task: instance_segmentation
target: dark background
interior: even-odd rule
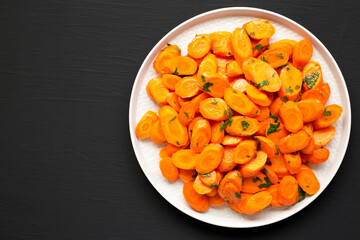
[[[359,185],[360,181],[359,140],[360,129],[357,125],[360,114],[358,110],[360,85],[359,81],[360,9],[354,0],[316,1],[280,1],[274,0],[222,1],[218,0],[204,1],[199,0],[185,1],[123,1],[119,0],[105,1],[100,0],[84,1],[25,1],[1,0],[0,5],[0,226],[0,239],[226,239],[230,238],[253,239],[357,239],[360,234]],[[301,24],[317,36],[331,52],[342,70],[351,96],[353,111],[353,122],[350,143],[343,164],[329,186],[318,199],[299,213],[285,220],[265,227],[250,229],[230,229],[212,226],[193,219],[177,210],[158,194],[146,178],[138,164],[131,145],[128,126],[128,107],[132,85],[139,67],[150,50],[168,31],[189,18],[206,11],[229,6],[249,6],[267,9],[285,15]]]

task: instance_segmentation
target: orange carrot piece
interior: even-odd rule
[[[217,31],[219,32],[214,32],[210,34],[212,41],[212,49],[215,55],[223,57],[227,57],[232,55],[231,50],[231,38],[232,34],[231,32],[221,31]]]
[[[259,212],[268,206],[269,206],[272,200],[272,198],[271,194],[266,191],[262,191],[255,194],[248,199],[245,204],[244,210],[244,214],[254,214]]]
[[[196,192],[200,194],[206,194],[211,192],[212,191],[212,187],[211,189],[210,187],[205,185],[200,179],[199,174],[195,179],[194,184],[193,182],[193,187]]]
[[[196,171],[201,174],[208,173],[212,171],[218,167],[220,163],[223,156],[224,150],[224,149],[221,145],[217,144],[208,144],[203,150],[200,154],[197,160],[196,165]]]
[[[262,53],[258,58],[259,59],[270,64],[272,68],[277,68],[284,65],[288,62],[289,58],[289,56],[287,52],[284,49],[278,48],[275,49],[267,50]]]
[[[269,44],[269,38],[264,38],[262,39],[258,42],[256,44],[253,49],[253,53],[254,57],[258,57],[263,51],[265,51]]]
[[[335,127],[331,126],[329,126],[329,127],[321,129],[314,131],[314,132],[313,136],[315,145],[315,149],[318,149],[326,145],[332,140],[336,133],[336,131]]]
[[[270,114],[270,112],[269,107],[263,107],[261,106],[259,107],[260,111],[259,115],[254,117],[255,119],[259,121],[259,122],[264,121],[269,118]]]
[[[228,110],[228,106],[224,100],[220,98],[208,98],[202,101],[201,100],[199,107],[199,111],[204,118],[216,121],[220,121],[225,120],[227,119],[229,115]]]
[[[313,47],[311,43],[308,39],[304,39],[300,41],[294,46],[293,53],[293,65],[298,68],[301,69],[308,63],[312,56],[313,52]]]
[[[235,147],[231,146],[225,146],[224,149],[224,153],[220,163],[217,169],[220,172],[228,172],[234,169],[237,165],[238,164],[234,162],[234,157],[233,157],[235,149]]]
[[[194,97],[194,98],[190,101],[194,103],[195,111],[195,113],[199,113],[199,107],[201,102],[206,99],[210,97],[211,96],[205,93],[200,93],[200,94]]]
[[[292,58],[293,48],[297,42],[298,41],[286,39],[282,39],[284,40],[280,40],[269,45],[269,49],[278,49],[278,48],[282,49],[287,52],[287,53],[289,56],[289,58]]]
[[[267,176],[260,172],[258,172],[255,176],[246,178],[243,179],[243,183],[242,190],[240,191],[247,193],[256,193],[261,191],[265,191],[267,188],[271,186],[271,184]]]
[[[298,183],[296,179],[292,176],[285,176],[280,182],[278,191],[279,197],[279,202],[284,205],[291,205],[295,204],[298,200]]]
[[[319,63],[314,61],[310,61],[304,66],[302,76],[304,82],[303,85],[304,91],[307,91],[311,89],[321,88],[323,81],[323,79],[321,67]]]
[[[265,93],[254,86],[250,84],[249,83],[246,87],[246,92],[248,97],[256,104],[262,106],[268,106],[272,103],[271,102],[269,98],[266,93]]]
[[[315,149],[313,153],[308,155],[304,155],[304,161],[309,163],[312,164],[318,164],[327,161],[329,157],[330,153],[331,152],[327,149],[325,148],[321,148],[319,149]]]
[[[176,93],[172,92],[168,94],[166,100],[168,104],[172,107],[178,112],[179,112],[181,108],[180,104],[178,100],[179,96]]]
[[[209,74],[214,74],[217,72],[218,66],[218,60],[214,54],[210,53],[204,57],[199,66],[198,73],[197,72],[198,79],[200,79],[203,77],[200,77],[206,73]]]
[[[195,77],[185,77],[180,80],[180,81],[176,83],[175,88],[175,93],[179,96],[183,98],[189,98],[195,96],[201,92],[200,88],[197,84],[197,78]]]
[[[243,93],[245,93],[246,89],[246,86],[249,84],[247,80],[242,78],[235,80],[231,82],[230,83],[230,87]]]
[[[217,195],[218,189],[219,188],[212,188],[211,192],[210,192],[206,194],[208,197],[212,197],[216,195]]]
[[[233,32],[231,39],[232,51],[234,55],[236,62],[241,66],[244,60],[248,58],[253,56],[253,54],[251,42],[249,37],[245,30],[241,28],[236,28]]]
[[[270,159],[268,165],[272,166],[271,167],[280,179],[282,177],[290,174],[287,169],[285,163],[284,159],[283,154],[279,154],[279,155],[275,157]]]
[[[170,90],[175,90],[175,86],[177,82],[181,80],[182,78],[176,75],[170,74],[163,74],[161,78],[161,81],[163,85],[164,86]]]
[[[159,78],[153,78],[148,82],[147,87],[150,93],[153,100],[154,100],[161,105],[167,105],[167,100],[166,100],[168,93],[169,95],[169,90],[163,85],[161,79]]]
[[[178,101],[181,107],[187,102],[189,101],[189,99],[183,98],[179,96],[178,99]]]
[[[224,98],[225,101],[230,108],[241,114],[249,117],[253,117],[258,115],[260,110],[258,106],[257,106],[243,93],[237,90],[231,88],[227,88],[225,91]]]
[[[301,153],[306,154],[312,154],[315,150],[315,142],[313,137],[312,136],[307,146],[301,150]]]
[[[243,72],[241,68],[241,66],[239,66],[239,65],[236,61],[232,61],[228,63],[227,62],[226,69],[226,75],[229,77],[237,77],[243,74]]]
[[[299,173],[296,174],[296,181],[297,179],[299,185],[303,191],[304,191],[310,195],[314,195],[315,194],[319,191],[320,187],[320,184],[315,174],[312,170],[312,169],[307,166],[303,164],[300,169]]]
[[[324,110],[324,106],[319,100],[315,99],[305,99],[298,102],[298,106],[302,113],[303,118],[303,122],[306,123],[311,122],[316,120],[323,114]]]
[[[284,123],[285,128],[289,131],[292,132],[296,132],[303,128],[303,118],[302,113],[297,104],[298,103],[292,102],[294,101],[290,101],[285,104],[282,105],[280,109],[279,114]]]
[[[340,117],[343,111],[342,107],[336,104],[334,104],[326,106],[319,118],[315,121],[314,120],[313,125],[315,129],[319,129],[328,127],[337,121]]]
[[[192,181],[194,181],[197,175],[197,174],[195,170],[191,170],[179,169],[179,176],[181,180],[185,183]]]
[[[224,131],[219,131],[221,130],[221,126],[225,123],[222,121],[212,121],[211,124],[211,137],[210,142],[213,143],[218,143],[218,144],[222,143],[222,142],[224,138]]]
[[[223,175],[223,174],[218,171],[214,170],[209,173],[203,174],[199,174],[199,178],[203,184],[204,184],[209,187],[213,189],[218,187],[221,179],[222,179]]]
[[[270,108],[270,113],[274,116],[278,116],[279,114],[280,109],[282,105],[285,102],[279,97],[277,97],[271,104],[269,108]]]
[[[167,142],[179,147],[182,146],[187,145],[188,141],[188,135],[186,127],[181,124],[178,118],[178,113],[172,107],[168,106],[163,106],[159,111],[159,115],[161,127]]]
[[[161,159],[159,163],[159,167],[163,176],[168,180],[171,181],[177,181],[175,180],[179,179],[179,170],[172,162],[170,158],[164,158],[166,159]]]
[[[263,151],[258,151],[256,157],[247,162],[246,163],[239,166],[239,169],[243,177],[251,177],[256,175],[264,166],[266,162],[267,158],[267,154]]]
[[[249,36],[253,39],[258,40],[266,38],[269,38],[275,33],[275,29],[273,25],[267,20],[262,19],[260,20],[255,20],[244,24],[243,27],[246,31]]]
[[[237,136],[225,135],[221,144],[224,146],[236,146],[244,139],[241,137]]]
[[[265,164],[263,170],[265,174],[268,178],[271,184],[277,184],[278,182],[278,177],[274,170],[273,170],[272,166],[271,166],[267,164]]]
[[[203,119],[204,120],[199,120],[194,124],[192,132],[190,147],[194,152],[200,153],[210,141],[211,137],[211,128],[210,124],[207,120]]]
[[[180,50],[176,45],[173,45],[172,48],[168,48],[169,46],[164,49],[161,51],[160,52],[156,58],[153,63],[153,67],[155,71],[159,74],[162,74],[166,72],[164,70],[165,66],[165,62],[176,57],[176,56],[180,56],[181,52],[179,51],[171,51],[168,49],[174,49],[174,47],[176,47]]]
[[[302,83],[302,77],[301,73],[297,68],[290,64],[286,65],[288,66],[283,67],[281,71],[280,72],[280,77],[282,84],[278,94],[280,98],[292,101],[294,101],[298,98],[301,91]]]
[[[144,139],[150,137],[150,135],[151,129],[155,122],[157,121],[158,117],[156,113],[152,111],[147,111],[149,112],[146,112],[138,123],[135,130],[135,133],[138,138]]]
[[[257,136],[253,138],[260,142],[260,149],[266,153],[269,158],[272,158],[278,155],[279,155],[279,150],[276,144],[270,139],[266,137],[261,136]]]
[[[208,210],[209,208],[209,204],[208,197],[205,195],[198,194],[193,187],[193,182],[187,182],[189,183],[185,183],[183,187],[183,194],[186,201],[195,211],[199,212],[203,212]]]
[[[240,194],[242,187],[242,177],[239,171],[235,170],[228,172],[221,181],[219,186],[218,189],[218,193],[224,200],[235,204],[240,202],[241,198]]]
[[[323,83],[320,88],[321,93],[321,97],[320,101],[321,101],[324,106],[325,104],[329,98],[331,93],[331,90],[329,84],[327,82],[323,82]]]
[[[195,118],[195,106],[193,102],[192,101],[188,101],[190,102],[187,102],[182,106],[178,116],[180,123],[184,125],[184,126],[188,126],[191,121]]]
[[[232,117],[231,126],[229,123],[225,128],[225,130],[228,134],[236,136],[250,136],[256,133],[259,129],[260,125],[258,121],[256,119],[248,117],[240,116],[234,116],[236,117]]]
[[[265,133],[266,131],[266,137],[273,141],[277,146],[280,142],[280,140],[288,135],[289,135],[289,133],[285,128],[283,124],[279,121],[278,121],[277,125],[275,122],[274,124],[270,123],[270,124],[266,126]]]
[[[201,89],[203,91],[216,98],[223,98],[225,89],[229,87],[229,83],[227,79],[223,76],[217,73],[213,74],[205,73],[201,75],[201,78],[198,78],[198,82],[197,82]]]
[[[234,203],[227,202],[228,206],[234,211],[241,213],[244,213],[245,211],[245,205],[247,201],[251,196],[252,198],[252,194],[245,193],[241,193],[240,195],[240,199],[241,199],[239,203],[234,204]]]
[[[268,118],[264,120],[259,122],[260,128],[259,126],[259,130],[255,133],[255,135],[266,136],[267,134],[267,130],[270,126],[270,124],[275,124],[275,120],[274,119],[269,117],[270,118]]]
[[[180,150],[180,148],[168,143],[165,147],[161,148],[161,149],[159,153],[160,160],[161,159],[168,158],[171,158],[173,154],[179,150]]]
[[[290,173],[291,174],[295,174],[299,172],[301,164],[302,164],[302,160],[299,152],[295,152],[297,153],[284,154],[284,159],[286,168],[287,168]]]
[[[193,129],[193,128],[196,122],[205,118],[201,117],[195,117],[190,123],[188,127],[188,134],[191,140]]]
[[[273,184],[275,185],[270,186],[266,191],[271,194],[272,198],[272,200],[270,204],[272,206],[276,207],[280,207],[285,206],[279,202],[279,197],[278,190],[280,185],[278,184]]]
[[[213,206],[221,206],[225,204],[227,202],[217,194],[216,195],[208,198],[209,200],[209,204]]]
[[[195,169],[198,156],[198,154],[194,152],[190,149],[184,149],[176,152],[172,155],[172,161],[176,167],[180,169],[191,170]]]
[[[184,56],[177,56],[175,57],[165,61],[164,66],[164,70],[166,73],[170,73],[176,75],[182,75],[180,76],[187,75],[191,75],[195,74],[198,68],[197,63],[191,58]]]
[[[161,144],[167,141],[162,131],[159,119],[152,125],[150,132],[150,136],[151,140],[155,143]]]
[[[235,163],[242,164],[246,163],[253,159],[255,157],[257,150],[257,145],[256,141],[252,140],[243,140],[237,145],[233,156],[234,160]]]
[[[188,46],[188,55],[194,58],[201,58],[203,57],[210,51],[212,43],[210,36],[207,34],[200,34],[202,35],[197,35],[190,43]]]
[[[278,145],[278,147],[281,153],[290,153],[298,151],[304,148],[308,145],[309,142],[311,137],[311,136],[303,129],[295,133],[290,134],[287,136],[281,139]]]

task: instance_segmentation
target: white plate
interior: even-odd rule
[[[162,38],[150,52],[140,68],[133,86],[129,109],[129,122],[131,139],[136,156],[143,171],[153,186],[164,198],[181,211],[199,220],[219,226],[239,228],[247,228],[265,225],[279,221],[292,215],[304,208],[319,196],[331,181],[340,166],[346,151],[350,134],[351,116],[350,101],[345,81],[339,68],[332,56],[322,43],[312,34],[299,24],[283,16],[273,12],[260,9],[243,7],[234,7],[215,10],[201,14],[186,21],[175,28]],[[186,202],[182,194],[182,188],[183,184],[181,180],[173,183],[164,179],[158,167],[159,159],[158,153],[162,146],[152,143],[150,139],[144,140],[136,138],[134,129],[137,123],[146,111],[151,110],[157,111],[160,107],[148,97],[146,91],[146,84],[152,78],[158,76],[152,68],[152,64],[158,53],[169,43],[177,44],[182,50],[182,55],[186,55],[187,45],[196,34],[209,33],[216,31],[231,31],[249,21],[263,18],[269,20],[274,25],[276,32],[272,38],[271,42],[286,38],[297,40],[307,38],[312,42],[314,49],[312,58],[321,64],[324,80],[328,82],[332,91],[328,104],[336,103],[342,106],[344,111],[341,117],[334,125],[337,131],[336,136],[327,146],[331,152],[329,160],[317,166],[312,166],[321,184],[320,190],[316,195],[307,197],[302,201],[294,206],[277,208],[269,207],[258,214],[247,216],[234,212],[226,205],[219,207],[211,207],[206,213],[199,213],[193,210]]]

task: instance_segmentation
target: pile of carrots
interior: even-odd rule
[[[203,212],[209,209],[209,205],[220,206],[226,203],[234,211],[245,214],[255,214],[270,205],[276,207],[294,205],[308,195],[316,194],[320,188],[319,180],[309,166],[327,161],[330,153],[324,146],[329,143],[336,133],[336,129],[332,126],[342,115],[342,107],[335,104],[325,106],[330,94],[330,86],[324,81],[320,64],[311,60],[313,50],[312,43],[306,39],[299,41],[285,39],[269,44],[270,38],[275,32],[274,26],[268,20],[256,20],[247,23],[231,32],[224,31],[198,35],[189,43],[186,56],[181,56],[181,49],[176,45],[170,44],[160,51],[153,64],[153,68],[161,77],[151,79],[146,86],[148,96],[162,106],[158,112],[149,111],[142,117],[135,130],[137,137],[142,139],[150,137],[153,142],[160,144],[168,143],[159,152],[160,159],[159,166],[163,176],[170,181],[181,179],[184,183],[183,194],[186,201],[196,211]]]

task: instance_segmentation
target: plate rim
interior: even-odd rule
[[[300,24],[289,18],[281,14],[272,11],[259,8],[249,7],[227,7],[216,9],[201,13],[182,22],[172,29],[164,36],[156,44],[150,51],[142,63],[136,75],[131,92],[129,107],[129,128],[132,146],[137,160],[141,168],[147,179],[151,184],[164,199],[181,212],[200,221],[217,226],[231,228],[250,228],[263,226],[275,223],[286,219],[294,215],[308,206],[326,189],[337,173],[344,159],[350,138],[352,117],[351,110],[351,105],[350,98],[346,82],[340,69],[337,63],[332,55],[323,43],[312,33]],[[294,25],[315,40],[326,54],[340,77],[339,81],[343,86],[345,93],[345,101],[348,107],[344,110],[348,112],[347,122],[343,122],[343,125],[348,123],[348,130],[346,133],[346,141],[341,154],[341,159],[338,164],[337,168],[330,179],[318,193],[317,195],[312,197],[306,205],[295,210],[285,217],[280,219],[277,219],[273,221],[257,223],[249,226],[228,225],[200,218],[195,211],[189,211],[178,206],[171,202],[160,190],[159,186],[156,185],[155,181],[150,178],[150,174],[146,172],[142,162],[139,159],[139,155],[135,148],[135,141],[137,138],[133,129],[135,129],[131,120],[135,110],[134,103],[134,93],[138,84],[141,74],[144,70],[146,64],[159,46],[164,44],[169,37],[184,26],[192,22],[220,12],[228,12],[237,11],[245,11],[252,13],[259,13],[271,15],[281,19]],[[204,22],[209,20],[204,19]]]

